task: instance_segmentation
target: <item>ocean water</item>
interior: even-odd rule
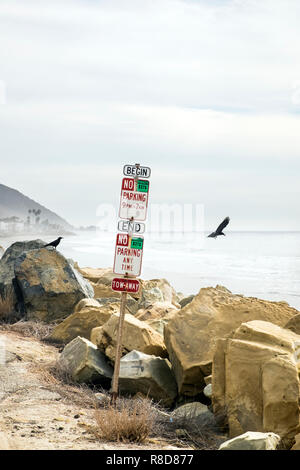
[[[257,297],[268,300],[283,301],[300,310],[300,232],[233,232],[227,231],[227,236],[215,239],[209,238],[199,233],[155,233],[145,233],[143,262],[141,277],[147,279],[164,277],[179,291],[186,295],[196,293],[203,287],[222,285],[229,289],[234,293]],[[101,232],[80,232],[76,235],[65,237],[59,246],[59,250],[67,257],[77,261],[80,266],[101,267],[112,267],[114,258],[114,249],[116,237],[116,233]],[[26,238],[18,235],[12,238],[0,240],[0,244],[6,249],[12,242]],[[49,242],[55,237],[40,236],[30,238],[41,238]]]
[[[223,285],[235,293],[262,298],[267,300],[286,301],[292,306],[300,310],[300,232],[227,232],[227,236],[215,239],[209,238],[202,234],[188,233],[184,234],[180,233],[145,234],[143,262],[141,277],[146,279],[163,277],[169,280],[176,290],[186,295],[196,293],[203,287]],[[82,234],[64,239],[61,245],[61,251],[78,262],[80,266],[101,267],[113,266],[116,233],[99,232],[92,234]]]

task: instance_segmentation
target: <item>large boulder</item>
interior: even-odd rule
[[[241,435],[230,440],[226,441],[220,445],[219,450],[275,450],[280,442],[280,436],[274,433],[270,433],[252,432],[249,431]]]
[[[120,363],[119,387],[121,392],[132,394],[141,393],[159,402],[165,406],[171,406],[177,395],[177,387],[174,375],[172,371],[169,361],[165,359],[133,350],[122,358]]]
[[[104,285],[111,286],[112,281],[116,276],[116,275],[111,268],[105,268],[103,271],[102,275],[99,277],[97,282],[100,284]]]
[[[202,391],[205,385],[204,377],[211,374],[212,361],[218,339],[228,337],[241,323],[253,320],[260,320],[269,321],[283,327],[289,319],[297,313],[296,309],[289,307],[287,303],[265,301],[255,298],[250,298],[239,295],[234,295],[224,287],[218,286],[214,288],[202,288],[192,301],[174,315],[164,328],[164,338],[177,381],[180,394],[195,395]]]
[[[41,248],[47,243],[39,239],[35,240],[15,242],[7,249],[1,258],[0,263],[0,294],[4,296],[6,292],[12,288],[12,282],[15,277],[14,267],[16,261],[22,253],[32,250]]]
[[[82,267],[84,268],[79,267],[77,262],[75,266],[82,276],[90,282],[92,282],[97,283],[100,277],[101,278],[108,270],[108,268],[98,268]]]
[[[141,291],[139,303],[139,308],[147,308],[157,302],[167,302],[174,305],[175,307],[180,308],[178,301],[179,299],[176,292],[166,279],[153,279],[151,280],[141,280]]]
[[[102,306],[97,302],[98,305],[86,303],[81,307],[76,306],[74,313],[69,316],[55,327],[48,339],[53,342],[58,343],[66,344],[68,343],[78,336],[90,339],[92,329],[101,326],[107,322],[113,313],[118,313],[120,307],[119,303],[109,303],[106,305]],[[86,301],[84,298],[79,304]],[[89,300],[96,302],[93,298]]]
[[[70,342],[63,350],[58,360],[58,367],[65,373],[69,374],[74,381],[80,383],[89,383],[100,384],[104,387],[109,387],[113,373],[112,367],[108,364],[104,354],[99,351],[90,341],[85,338],[77,337]]]
[[[164,327],[172,317],[178,310],[174,305],[168,302],[156,302],[147,308],[142,308],[137,311],[135,315],[139,320],[144,321],[160,334],[163,336]]]
[[[135,316],[140,320],[147,322],[164,318],[166,320],[172,317],[174,313],[179,309],[172,304],[168,302],[164,301],[165,302],[156,302],[146,308],[141,308],[137,311]]]
[[[126,308],[128,312],[134,315],[137,311],[138,309],[138,305],[137,301],[128,294],[127,293],[126,304]],[[120,304],[120,300],[121,302],[120,296],[115,296],[113,292],[113,297],[102,297],[95,299],[102,305],[104,305],[108,303],[117,302]],[[118,294],[118,292],[115,293]]]
[[[148,324],[137,319],[132,314],[125,314],[122,338],[122,356],[133,350],[137,350],[146,354],[158,356],[165,358],[167,354],[166,348],[164,344],[162,336],[152,329]],[[93,329],[91,333],[91,340],[113,363],[115,360],[116,344],[119,321],[119,314],[113,314],[107,322],[101,327]]]
[[[118,292],[112,290],[110,285],[106,285],[98,283],[90,282],[91,285],[94,291],[94,297],[97,298],[108,298],[115,297],[120,298],[121,296],[122,295]]]
[[[28,319],[35,319],[47,322],[51,322],[55,320],[64,318],[72,313],[76,305],[82,298],[94,296],[94,292],[88,281],[83,278],[61,253],[53,249],[42,248],[24,252],[15,260],[14,267],[14,272],[18,287],[21,293],[26,313]]]
[[[260,321],[251,321],[241,325],[230,338],[219,340],[213,362],[212,385],[212,401],[214,413],[223,417],[224,421],[228,423],[230,437],[235,437],[247,431],[268,432],[274,432],[287,442],[292,439],[299,430],[299,383],[297,357],[300,349],[300,336],[290,331],[268,322]]]
[[[299,313],[294,316],[286,323],[285,328],[290,330],[299,335],[300,335],[300,313]]]
[[[100,302],[96,299],[92,298],[83,298],[77,303],[75,307],[74,312],[77,312],[85,308],[92,307],[98,307],[100,306]]]

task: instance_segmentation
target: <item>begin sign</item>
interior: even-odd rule
[[[125,165],[123,168],[123,172],[125,176],[132,176],[130,177],[140,176],[145,178],[149,178],[151,174],[151,171],[149,167],[138,166],[132,165]]]

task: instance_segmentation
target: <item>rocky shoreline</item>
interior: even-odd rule
[[[214,420],[224,432],[227,439],[234,439],[220,448],[257,448],[261,449],[294,448],[300,435],[299,414],[300,313],[285,302],[274,302],[233,294],[223,286],[201,288],[197,294],[185,297],[174,289],[166,279],[141,280],[140,292],[128,297],[124,327],[120,373],[120,394],[127,397],[144,396],[160,403],[167,413],[183,413],[185,417]],[[76,383],[100,386],[109,392],[113,370],[120,303],[120,295],[110,289],[111,281],[114,276],[110,268],[82,268],[53,249],[43,247],[45,242],[41,240],[13,243],[0,259],[0,293],[3,299],[9,292],[13,296],[14,312],[6,312],[5,321],[39,321],[53,326],[46,342],[60,348],[57,363],[67,370]]]

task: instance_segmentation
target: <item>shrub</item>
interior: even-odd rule
[[[2,296],[0,293],[0,321],[2,322],[6,322],[10,320],[10,318],[14,312],[14,301],[15,303],[13,289],[8,289]]]
[[[153,428],[155,419],[154,410],[149,400],[119,400],[117,402],[117,406],[109,405],[105,408],[96,410],[95,415],[97,426],[96,434],[99,438],[111,441],[134,442],[141,443],[148,437]]]

